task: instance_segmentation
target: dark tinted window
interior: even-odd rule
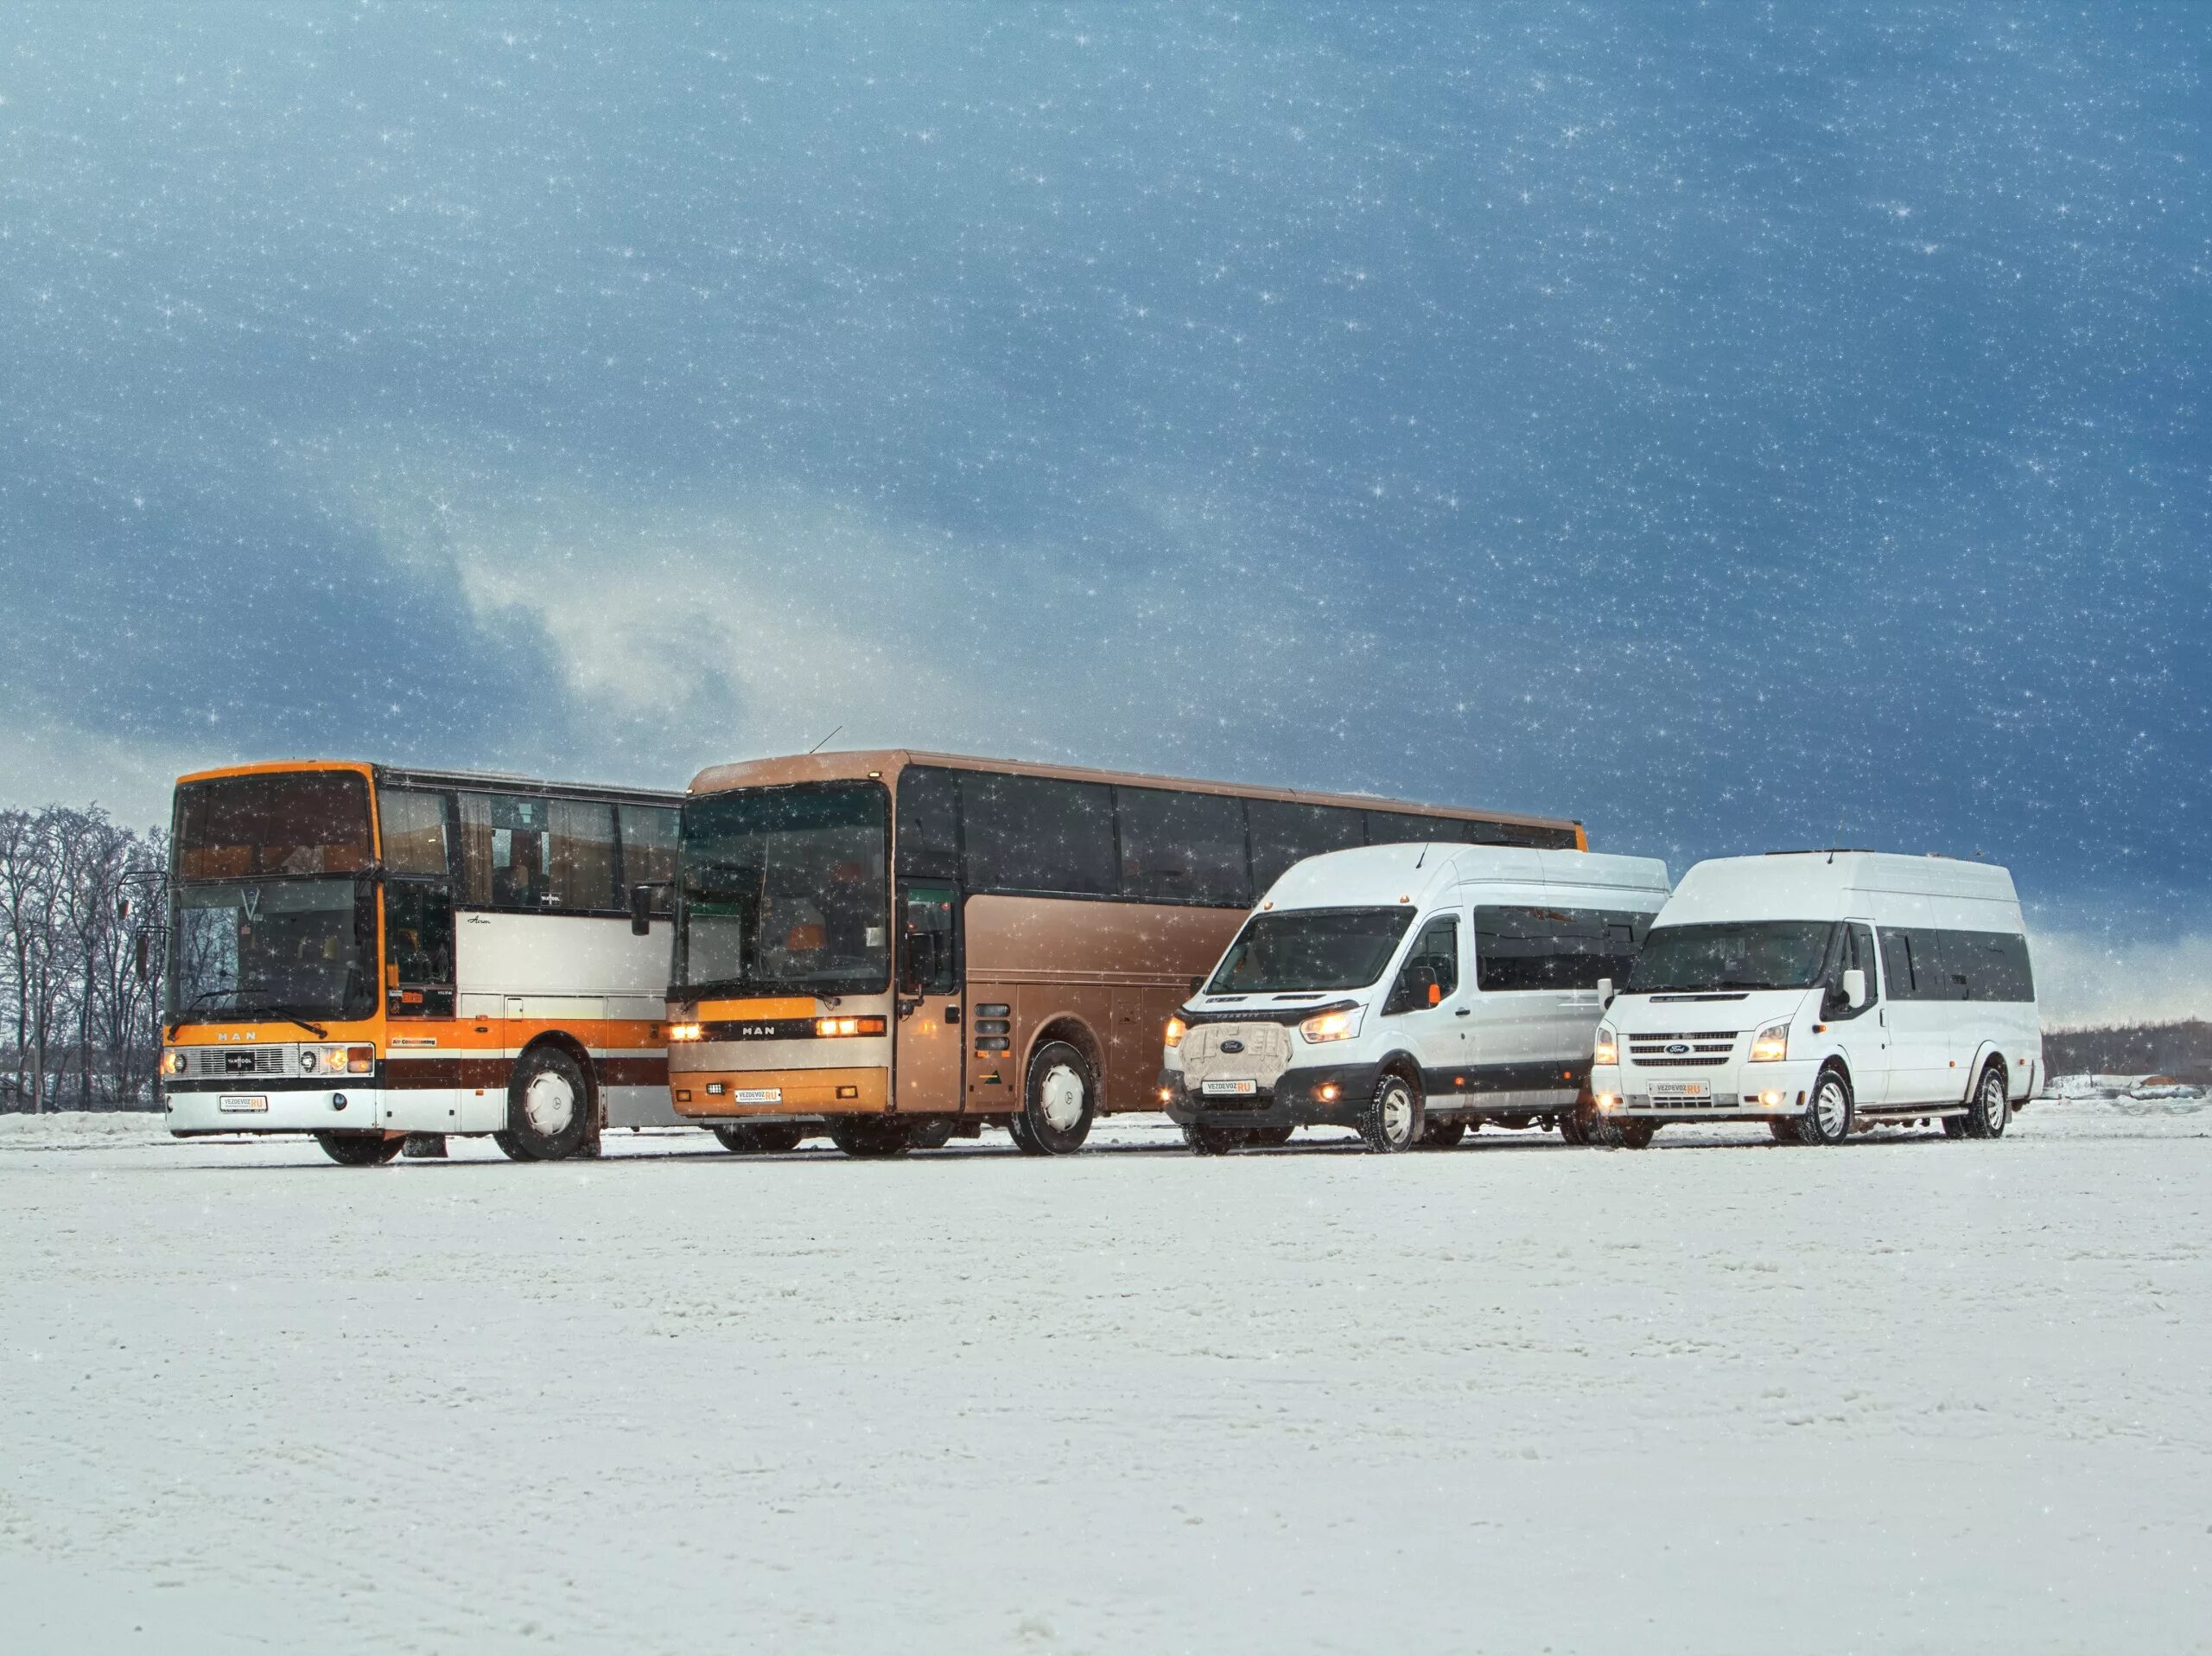
[[[1475,908],[1477,984],[1484,991],[1594,989],[1601,978],[1611,978],[1618,987],[1626,985],[1652,916],[1636,912],[1520,906],[1486,906]]]
[[[1946,930],[1916,933],[1916,939],[1931,945],[1937,958],[1937,993],[1930,997],[1924,993],[1929,974],[1923,965],[1921,976],[1924,998],[2000,1003],[2025,1003],[2034,1000],[2032,975],[2024,939],[2015,934]]]
[[[1831,948],[1829,963],[1824,977],[1825,990],[1822,1016],[1832,1021],[1846,1021],[1872,1009],[1880,998],[1881,978],[1872,931],[1864,924],[1852,923],[1837,929]],[[1853,1009],[1843,993],[1843,973],[1854,969],[1865,973],[1867,999],[1859,1009]]]
[[[365,868],[371,860],[367,779],[356,772],[294,772],[240,777],[183,785],[177,790],[175,823],[178,876],[184,880],[238,878],[257,876],[350,873]]]
[[[1577,835],[1573,828],[1516,825],[1495,825],[1499,843],[1531,848],[1578,850]]]
[[[958,773],[946,769],[910,766],[899,774],[896,815],[896,857],[899,873],[957,879],[960,869],[960,791]]]
[[[1887,997],[1892,1000],[1910,1000],[1917,997],[1913,945],[1910,934],[1903,932],[1885,930],[1881,935],[1885,983]]]
[[[378,790],[381,861],[388,874],[445,876],[448,872],[448,799],[443,793],[387,788]]]
[[[385,889],[388,1010],[391,1016],[450,1017],[454,1010],[454,918],[449,889],[441,881],[389,880]]]
[[[642,884],[652,885],[649,912],[661,916],[672,914],[672,883],[677,875],[680,818],[673,806],[622,805],[618,811],[622,856],[622,876],[626,899],[627,888]]]
[[[1423,927],[1401,970],[1384,1010],[1388,1013],[1421,1009],[1450,998],[1459,987],[1458,924],[1455,915],[1434,919]],[[1427,990],[1432,983],[1436,992],[1433,1000]]]
[[[971,890],[1111,896],[1116,889],[1111,789],[1103,785],[1020,775],[968,773],[961,780],[968,885]]]
[[[1373,844],[1429,842],[1460,844],[1503,844],[1505,837],[1499,825],[1447,817],[1433,817],[1412,813],[1370,811],[1363,813],[1368,843]]]
[[[1380,976],[1414,916],[1408,908],[1274,911],[1253,915],[1236,939],[1205,990],[1210,995],[1288,993],[1357,988],[1372,984]]]
[[[1249,908],[1254,901],[1247,866],[1244,803],[1241,799],[1202,793],[1122,787],[1116,790],[1122,896],[1138,901]]]
[[[1836,925],[1831,921],[1761,921],[1674,925],[1648,932],[1625,986],[1636,993],[1707,992],[1808,987],[1821,978]]]
[[[1254,799],[1247,803],[1255,890],[1263,893],[1293,864],[1309,857],[1366,844],[1362,812],[1337,807]]]

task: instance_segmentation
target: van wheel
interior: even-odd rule
[[[1223,1156],[1245,1147],[1250,1141],[1249,1134],[1243,1130],[1214,1127],[1193,1124],[1185,1126],[1183,1131],[1186,1143],[1194,1153],[1200,1156]]]
[[[1841,1071],[1832,1068],[1822,1071],[1815,1086],[1812,1100],[1804,1116],[1796,1123],[1798,1143],[1810,1146],[1838,1145],[1848,1137],[1853,1128],[1853,1105],[1848,1081]]]
[[[1647,1118],[1595,1116],[1586,1120],[1585,1127],[1586,1143],[1593,1147],[1612,1149],[1643,1150],[1650,1144],[1660,1124]]]
[[[1944,1136],[1951,1140],[1961,1139],[1968,1135],[1967,1118],[1963,1115],[1949,1115],[1940,1118],[1941,1124]]]
[[[314,1135],[321,1147],[334,1162],[347,1166],[370,1166],[387,1163],[399,1155],[406,1136],[365,1132],[318,1131]]]
[[[516,1161],[557,1161],[576,1154],[584,1145],[589,1124],[590,1094],[582,1071],[573,1058],[556,1047],[544,1046],[531,1049],[518,1063],[509,1086],[507,1128],[493,1136],[502,1151]]]
[[[1422,1103],[1418,1090],[1402,1075],[1388,1072],[1380,1076],[1358,1121],[1357,1131],[1370,1150],[1380,1153],[1398,1153],[1409,1148],[1423,1133]]]
[[[781,1154],[795,1150],[804,1136],[804,1128],[798,1123],[744,1123],[715,1126],[712,1131],[727,1150],[740,1155]]]
[[[1799,1143],[1798,1122],[1793,1119],[1770,1119],[1767,1124],[1771,1137],[1776,1143],[1789,1145]]]
[[[1425,1124],[1420,1141],[1423,1147],[1441,1150],[1457,1147],[1465,1137],[1466,1123],[1461,1118],[1431,1119]]]
[[[2006,1080],[2002,1066],[1993,1061],[1986,1066],[1964,1117],[1962,1131],[1967,1137],[1993,1139],[2002,1137],[2011,1116]]]
[[[828,1132],[836,1148],[849,1156],[859,1159],[885,1159],[903,1155],[911,1146],[911,1123],[894,1118],[844,1116],[830,1118]]]
[[[1016,1118],[1015,1141],[1026,1153],[1035,1155],[1070,1155],[1081,1148],[1093,1123],[1096,1103],[1096,1081],[1089,1064],[1076,1047],[1055,1041],[1043,1045],[1030,1060],[1023,1108]]]
[[[1558,1119],[1557,1127],[1563,1142],[1569,1146],[1584,1147],[1591,1143],[1590,1132],[1594,1110],[1586,1105],[1579,1105],[1561,1112]]]

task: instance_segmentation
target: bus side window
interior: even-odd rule
[[[630,888],[643,884],[652,887],[648,901],[648,913],[663,918],[672,914],[673,886],[678,866],[679,817],[675,808],[625,804],[618,812],[624,895]]]
[[[386,995],[389,1015],[397,1017],[451,1017],[454,1013],[454,923],[451,895],[443,884],[424,881],[393,879],[385,883]]]
[[[1264,893],[1289,867],[1307,857],[1364,844],[1364,831],[1360,812],[1340,808],[1255,798],[1247,802],[1255,893]]]

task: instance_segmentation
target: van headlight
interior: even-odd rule
[[[1613,1066],[1618,1063],[1618,1046],[1617,1033],[1609,1027],[1602,1025],[1597,1029],[1593,1051],[1593,1064],[1602,1066]]]
[[[1187,1023],[1179,1016],[1171,1016],[1165,1026],[1164,1037],[1165,1047],[1171,1050],[1178,1048],[1187,1031]]]
[[[1781,1022],[1761,1028],[1753,1037],[1749,1061],[1757,1062],[1780,1061],[1788,1059],[1789,1022]]]
[[[1302,1021],[1298,1026],[1301,1036],[1309,1043],[1318,1044],[1351,1039],[1358,1034],[1360,1016],[1359,1008],[1349,1008],[1319,1013]]]

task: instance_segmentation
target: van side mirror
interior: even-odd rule
[[[1851,968],[1843,972],[1842,983],[1843,993],[1848,1006],[1854,1010],[1862,1008],[1868,1003],[1866,975],[1861,968]]]
[[[629,901],[631,930],[633,935],[643,937],[651,934],[652,886],[641,883],[630,887]]]
[[[1187,998],[1195,998],[1202,993],[1207,981],[1206,977],[1199,976],[1190,978]]]
[[[1440,984],[1433,980],[1427,984],[1427,1003],[1432,1007],[1440,1004],[1442,995]]]
[[[137,981],[142,984],[149,982],[151,968],[150,950],[150,937],[146,932],[140,932],[134,937],[134,966]]]
[[[1596,985],[1598,997],[1602,1007],[1609,1007],[1616,997],[1614,981],[1610,976],[1599,978]]]

